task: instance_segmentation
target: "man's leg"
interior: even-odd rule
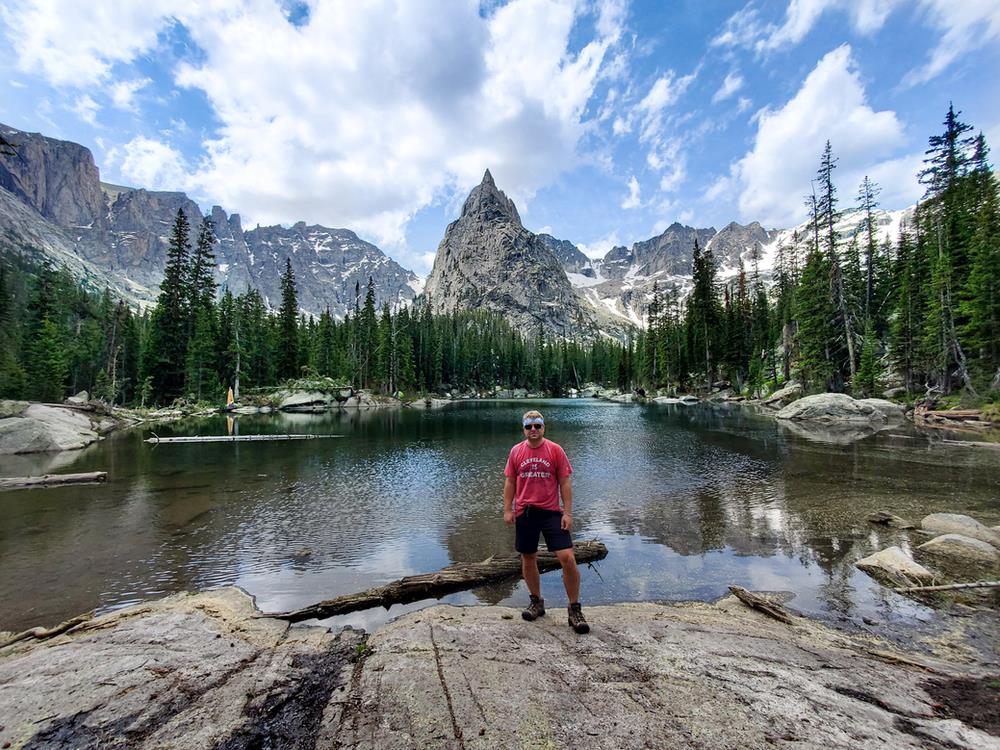
[[[530,594],[536,597],[540,597],[540,575],[537,563],[537,552],[532,554],[521,553],[522,565],[522,574]],[[577,576],[577,582],[580,577]]]
[[[567,595],[570,604],[577,603],[579,599],[580,577],[579,571],[575,559],[573,548],[566,548],[568,549],[557,550],[556,555],[562,567],[563,582]],[[536,580],[538,575],[537,560],[534,560]],[[525,573],[525,578],[527,582],[527,576]]]

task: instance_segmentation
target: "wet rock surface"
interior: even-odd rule
[[[17,748],[253,748],[501,748],[518,747],[629,748],[654,747],[761,748],[790,743],[803,747],[856,748],[1000,748],[1000,741],[955,692],[955,685],[992,685],[989,670],[891,651],[884,643],[852,637],[800,617],[789,627],[727,598],[715,604],[631,604],[586,608],[593,631],[584,637],[572,632],[558,607],[531,624],[510,608],[437,606],[408,614],[367,638],[354,630],[335,635],[320,627],[295,627],[255,613],[250,596],[232,587],[198,595],[179,595],[93,619],[47,641],[25,641],[0,649],[0,743]]]
[[[774,416],[781,420],[807,420],[830,423],[847,422],[886,422],[886,416],[881,410],[841,393],[823,393],[801,398],[787,405]]]
[[[35,403],[15,402],[7,401],[0,413],[7,413],[0,421],[0,455],[32,453],[80,449],[99,439],[100,433],[110,431],[107,426],[80,411]],[[19,404],[25,404],[23,408],[17,408]]]

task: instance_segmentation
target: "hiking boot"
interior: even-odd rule
[[[590,627],[585,618],[582,612],[582,606],[578,603],[568,605],[568,625],[573,628],[576,633],[581,634],[589,633]]]
[[[541,598],[534,595],[530,595],[530,602],[527,608],[522,611],[523,620],[532,621],[545,615],[544,600]]]

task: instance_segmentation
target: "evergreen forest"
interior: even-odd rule
[[[179,211],[173,224],[161,292],[153,309],[140,312],[109,294],[86,289],[66,271],[33,264],[20,254],[6,255],[0,266],[0,397],[56,402],[83,389],[108,403],[148,406],[184,401],[220,404],[228,389],[269,388],[291,379],[322,377],[389,395],[517,388],[558,396],[589,382],[628,391],[699,392],[727,386],[748,396],[761,396],[794,379],[811,392],[842,391],[859,396],[880,395],[889,382],[916,396],[959,394],[966,400],[996,400],[1000,391],[1000,199],[986,141],[949,106],[941,133],[930,137],[920,181],[926,193],[894,239],[881,236],[877,222],[879,186],[866,178],[847,202],[836,193],[836,155],[829,141],[820,156],[813,192],[804,199],[809,213],[808,232],[779,248],[767,281],[755,262],[723,284],[710,248],[692,247],[694,287],[684,299],[676,286],[655,287],[646,326],[621,341],[601,337],[583,342],[512,328],[502,317],[484,311],[435,314],[432,299],[404,308],[376,307],[374,284],[356,288],[354,308],[341,321],[326,311],[317,318],[300,313],[290,260],[282,277],[280,308],[272,311],[254,288],[239,295],[215,288],[212,220],[202,217],[191,244],[189,218]],[[841,237],[847,210],[858,223]]]

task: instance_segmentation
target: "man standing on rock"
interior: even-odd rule
[[[504,522],[515,525],[516,534],[515,549],[521,554],[523,576],[530,594],[530,604],[521,614],[528,622],[545,615],[544,601],[540,595],[540,575],[537,563],[539,534],[543,535],[548,549],[555,553],[562,567],[563,581],[568,599],[568,623],[578,633],[588,633],[590,629],[584,617],[579,600],[580,577],[575,558],[570,531],[572,524],[572,468],[561,446],[544,438],[544,417],[537,411],[528,411],[523,415],[522,424],[526,439],[511,449],[505,469],[504,500]]]

